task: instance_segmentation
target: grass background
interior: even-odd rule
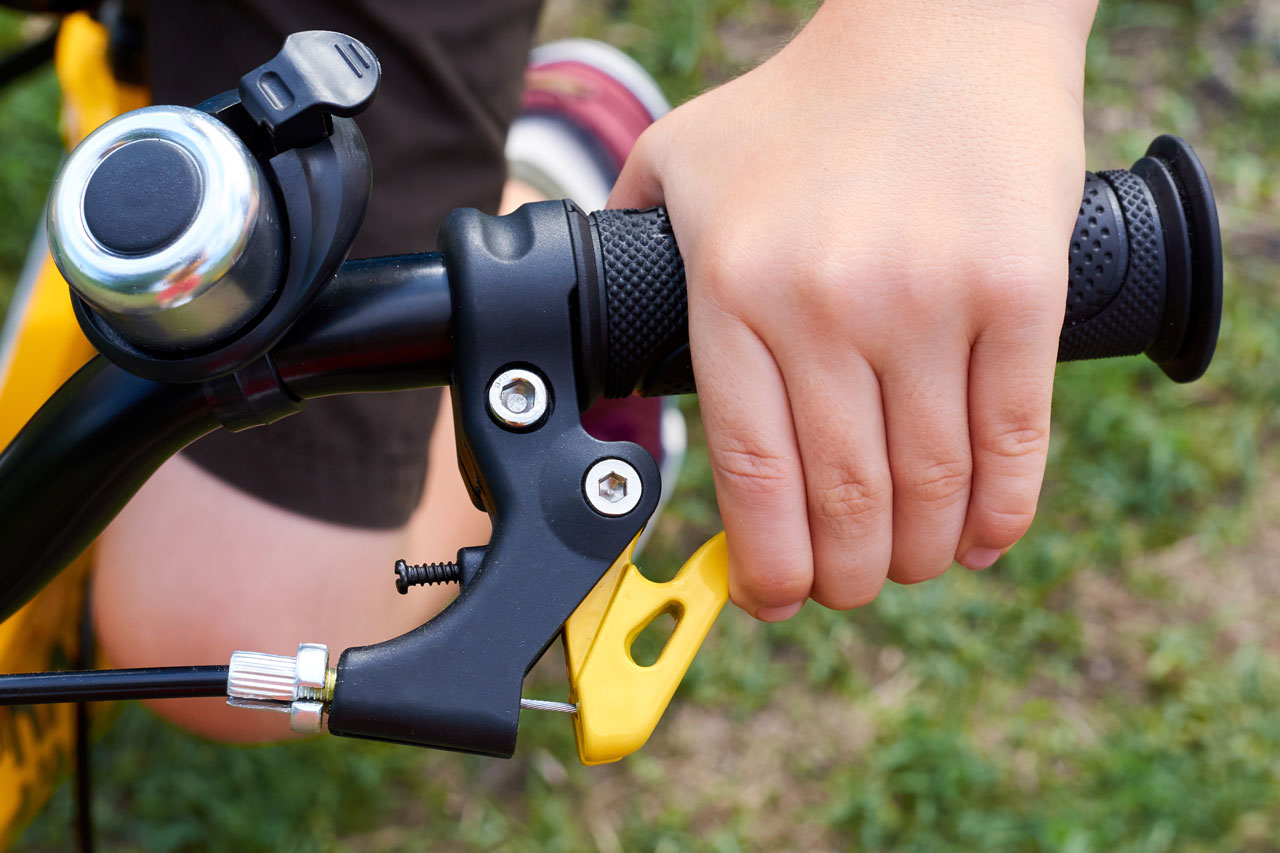
[[[1280,845],[1280,622],[1272,613],[1280,590],[1280,481],[1276,474],[1280,392],[1280,239],[1276,164],[1280,146],[1280,2],[1273,0],[1104,1],[1089,51],[1086,115],[1092,168],[1129,164],[1159,132],[1176,132],[1195,143],[1214,179],[1225,238],[1227,299],[1219,355],[1203,382],[1175,388],[1145,359],[1070,365],[1059,370],[1050,466],[1038,520],[1026,540],[994,569],[975,575],[957,570],[923,587],[889,588],[872,607],[841,615],[810,604],[790,623],[766,627],[726,610],[650,745],[618,766],[578,767],[567,719],[526,712],[516,759],[500,761],[335,739],[250,749],[205,744],[126,706],[96,747],[98,834],[106,849],[692,849],[946,848],[1092,850],[1268,850]],[[799,0],[610,0],[558,0],[547,9],[544,32],[601,37],[632,52],[678,102],[750,66],[785,40],[811,8]],[[15,274],[58,156],[53,81],[42,72],[0,95],[0,305]],[[719,524],[693,400],[688,402],[694,443],[672,510],[663,518],[648,563],[675,566]],[[71,841],[66,786],[19,843],[27,849],[64,849]],[[530,695],[560,696],[563,677],[552,664],[536,670]],[[27,23],[11,14],[0,18],[0,46],[14,43]]]

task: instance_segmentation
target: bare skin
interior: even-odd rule
[[[124,667],[225,663],[237,648],[292,655],[301,641],[326,643],[333,652],[388,639],[423,623],[442,608],[453,594],[449,587],[423,587],[404,597],[395,592],[391,567],[397,558],[447,559],[460,548],[488,541],[489,518],[473,508],[457,471],[450,407],[446,396],[433,437],[424,499],[407,527],[396,531],[361,530],[323,523],[278,508],[227,485],[180,456],[170,461],[153,476],[98,541],[92,593],[96,635],[109,664]],[[288,716],[229,708],[222,699],[151,702],[156,713],[199,734],[227,741],[271,740],[289,736]]]
[[[810,598],[844,610],[874,600],[886,579],[910,584],[940,575],[955,559],[974,570],[987,567],[1022,536],[1034,515],[1048,447],[1050,393],[1066,286],[1063,260],[1084,173],[1081,103],[1085,46],[1097,0],[829,0],[790,45],[759,68],[675,110],[643,135],[611,199],[612,206],[668,205],[687,264],[695,367],[719,500],[731,551],[731,592],[736,604],[765,621],[789,618]],[[233,647],[291,652],[299,639],[318,639],[338,648],[384,638],[417,624],[442,603],[420,596],[411,607],[354,566],[380,573],[413,542],[417,553],[437,555],[477,541],[483,517],[440,515],[466,507],[450,449],[443,459],[433,449],[431,475],[451,480],[421,508],[439,527],[424,535],[343,530],[270,510],[178,460],[163,468],[104,536],[94,594],[99,630],[112,663],[125,666],[223,660]],[[238,739],[276,736],[283,724],[224,709],[201,714],[170,702],[161,711],[204,734]],[[297,600],[294,572],[301,570],[328,592],[287,611],[265,595],[247,607],[239,590],[274,588],[282,600]]]
[[[985,569],[1024,534],[1034,514],[1048,449],[1050,395],[1066,289],[1064,258],[1085,168],[1081,104],[1085,45],[1097,0],[1042,2],[895,0],[828,0],[804,30],[771,61],[663,117],[641,137],[610,200],[611,207],[668,206],[688,271],[694,365],[719,502],[729,539],[732,597],[739,606],[766,621],[789,618],[808,600],[845,610],[874,600],[886,579],[909,584],[938,576],[956,560],[972,569]]]

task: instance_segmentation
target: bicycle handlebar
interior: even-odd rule
[[[528,205],[506,218],[459,210],[440,229],[443,252],[349,262],[325,283],[269,354],[198,382],[160,382],[141,378],[98,356],[52,397],[0,456],[0,619],[12,613],[81,552],[163,460],[217,425],[237,429],[282,418],[313,396],[453,384],[461,465],[472,499],[495,517],[490,545],[459,552],[461,594],[444,613],[399,638],[342,653],[329,712],[330,733],[501,755],[514,751],[522,678],[656,506],[658,471],[652,458],[628,442],[603,445],[585,433],[576,413],[601,395],[670,394],[693,390],[683,263],[665,211],[604,211],[587,216],[566,201]],[[1184,143],[1165,138],[1131,171],[1089,175],[1071,250],[1071,290],[1060,340],[1060,361],[1145,351],[1174,379],[1187,382],[1202,373],[1213,352],[1220,311],[1221,266],[1216,217],[1203,173]],[[534,371],[552,401],[542,421],[516,428],[497,420],[487,390],[512,366]],[[623,515],[604,515],[591,507],[585,480],[602,460],[625,466],[640,488],[637,507]]]
[[[661,478],[655,460],[632,442],[601,442],[585,432],[578,414],[600,397],[693,391],[684,265],[665,210],[585,213],[569,202],[531,203],[505,218],[455,210],[439,231],[441,252],[343,263],[363,215],[369,188],[368,155],[353,116],[370,102],[380,72],[373,53],[345,34],[315,31],[291,35],[277,56],[195,110],[160,106],[127,114],[95,131],[64,165],[49,215],[52,255],[72,286],[76,318],[100,353],[49,400],[0,455],[0,618],[5,618],[80,553],[162,461],[216,426],[239,430],[293,414],[312,396],[452,384],[459,465],[473,502],[493,516],[493,533],[487,545],[461,549],[449,577],[461,586],[457,599],[437,617],[393,640],[344,651],[334,672],[323,647],[300,646],[299,657],[269,663],[294,666],[293,689],[235,692],[226,674],[229,696],[290,712],[307,731],[321,727],[325,703],[330,733],[497,755],[514,752],[524,677],[557,635],[617,637],[642,629],[643,605],[618,618],[581,605],[635,540],[657,505]],[[1198,378],[1214,353],[1221,306],[1221,249],[1211,189],[1191,148],[1173,137],[1160,137],[1131,170],[1088,175],[1069,255],[1069,292],[1059,346],[1059,361],[1144,352],[1177,382]],[[280,211],[200,196],[196,218],[178,237],[146,227],[151,211],[115,204],[113,186],[170,186],[154,157],[117,152],[152,137],[179,145],[212,174],[232,174],[248,188],[269,186]],[[0,701],[55,701],[105,691],[117,696],[217,692],[223,668],[200,671],[128,671],[68,679],[64,676],[9,677]],[[624,680],[607,684],[614,701],[630,691],[658,714],[689,659],[669,657],[660,691]],[[152,249],[179,241],[194,260],[224,259],[199,270],[157,251],[133,252],[141,226]],[[283,110],[262,101],[260,79],[286,79],[293,98]],[[631,750],[657,722],[648,712],[628,722]],[[708,625],[728,592],[719,586],[693,624]],[[579,691],[580,735],[596,712]],[[137,284],[159,287],[155,299],[125,299]],[[582,757],[620,754],[585,744],[579,740]],[[724,582],[724,554],[708,566]],[[180,283],[183,301],[163,296]]]
[[[1057,360],[1068,361],[1147,353],[1176,381],[1189,382],[1201,376],[1212,357],[1220,315],[1221,264],[1216,214],[1203,170],[1184,142],[1167,135],[1158,139],[1133,169],[1088,173],[1069,252],[1069,289]],[[602,269],[607,321],[604,396],[621,398],[635,391],[647,396],[688,393],[695,389],[689,355],[685,269],[665,209],[658,208],[641,211],[603,210],[591,215]]]
[[[272,421],[301,407],[301,400],[322,395],[443,385],[457,378],[451,347],[461,306],[450,303],[453,273],[470,266],[500,280],[521,276],[519,247],[539,246],[567,270],[577,269],[579,407],[585,409],[602,392],[607,396],[678,394],[695,390],[689,354],[684,266],[665,211],[600,211],[588,217],[566,204],[558,215],[455,216],[453,254],[424,254],[345,263],[270,356],[235,373],[195,384],[168,384],[140,379],[99,357],[65,384],[0,455],[0,539],[6,554],[0,565],[0,619],[10,614],[79,553],[166,458],[220,424],[233,429]],[[1070,292],[1058,354],[1062,361],[1146,352],[1176,381],[1189,381],[1202,374],[1213,353],[1220,313],[1221,261],[1216,215],[1204,172],[1184,142],[1163,136],[1133,169],[1089,175],[1071,249]]]

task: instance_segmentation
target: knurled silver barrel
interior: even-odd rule
[[[245,651],[235,651],[231,657],[228,678],[227,694],[229,698],[265,703],[278,703],[283,706],[281,710],[286,710],[295,697],[297,661],[295,657]]]

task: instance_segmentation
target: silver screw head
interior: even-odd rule
[[[544,381],[536,373],[526,369],[510,369],[499,373],[490,384],[487,397],[490,411],[498,421],[508,426],[523,429],[536,425],[546,413],[549,399],[549,391]]]
[[[635,468],[621,459],[607,458],[597,462],[588,469],[583,484],[584,494],[589,503],[596,511],[609,516],[623,516],[636,508],[643,493],[641,479]]]

